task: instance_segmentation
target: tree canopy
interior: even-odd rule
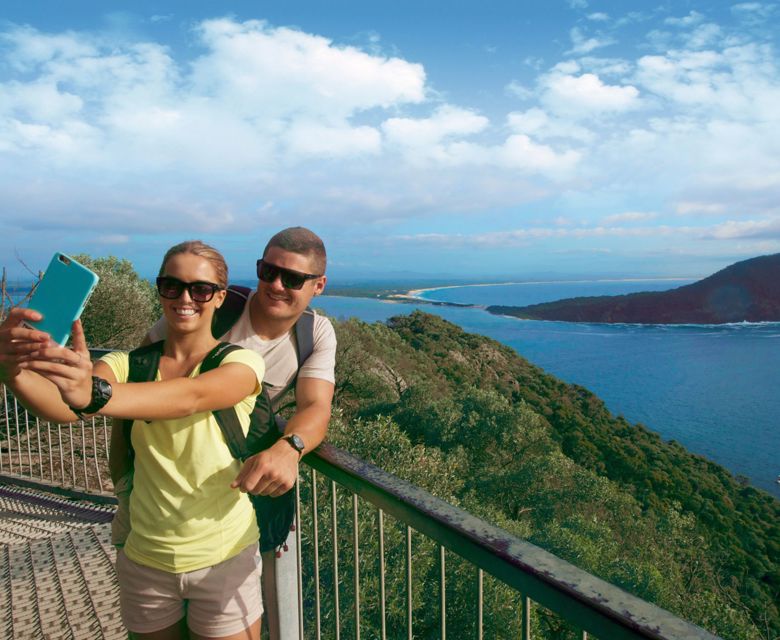
[[[72,257],[99,275],[100,280],[82,315],[82,321],[89,346],[118,349],[130,349],[138,346],[150,327],[162,315],[155,289],[152,285],[137,274],[131,262],[111,256],[98,258],[93,258],[85,254],[77,254]]]
[[[488,338],[468,333],[437,316],[417,312],[379,324],[352,320],[336,323],[338,336],[336,414],[329,436],[333,442],[516,534],[629,591],[727,638],[775,638],[780,630],[780,503],[769,495],[737,481],[726,470],[641,426],[611,415],[601,400],[584,388],[562,382],[527,361],[511,349]],[[513,607],[497,604],[494,637],[512,637],[517,622]],[[543,637],[568,637],[556,622],[540,612],[533,621]],[[463,605],[467,611],[468,594],[461,594]]]

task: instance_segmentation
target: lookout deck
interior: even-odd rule
[[[22,639],[35,638],[110,639],[128,638],[119,613],[118,589],[114,571],[115,550],[110,541],[110,522],[114,507],[67,499],[35,490],[0,483],[0,637]]]

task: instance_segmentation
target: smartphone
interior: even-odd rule
[[[59,252],[54,254],[42,278],[37,285],[27,306],[43,314],[43,319],[35,322],[27,321],[27,326],[47,332],[59,345],[64,346],[70,335],[73,322],[79,318],[91,294],[99,281],[99,277],[93,272],[65,254]]]

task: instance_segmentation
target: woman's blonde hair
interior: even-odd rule
[[[175,245],[168,250],[163,259],[158,276],[164,275],[165,267],[167,263],[173,256],[181,254],[191,254],[202,257],[210,262],[216,271],[217,281],[215,284],[219,284],[223,288],[227,287],[228,281],[228,268],[225,260],[221,253],[213,247],[199,240],[190,240]]]

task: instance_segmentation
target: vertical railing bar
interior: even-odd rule
[[[89,487],[87,467],[86,444],[86,438],[87,422],[84,420],[82,420],[80,429],[81,433],[81,451],[83,464],[84,480],[84,486],[88,492],[89,491]],[[94,417],[90,420],[94,422]]]
[[[5,428],[3,431],[7,439],[8,434],[10,425],[10,421],[8,413],[7,391],[5,385],[0,383],[0,390],[3,395],[3,414],[5,421]],[[3,458],[2,449],[0,446],[0,473],[5,473]]]
[[[335,481],[331,481],[331,497],[333,544],[333,560],[334,582],[334,608],[336,629],[335,636],[336,640],[340,640],[340,623],[339,600],[339,579],[338,556],[337,500],[337,491]]]
[[[440,575],[440,600],[441,622],[441,631],[440,629],[441,640],[446,640],[446,579],[445,556],[445,549],[443,545],[439,545]]]
[[[413,640],[412,617],[413,604],[412,583],[412,556],[411,533],[411,527],[407,525],[406,528],[406,578],[407,600],[407,636],[408,640]]]
[[[40,420],[37,416],[35,419],[36,429],[37,451],[38,465],[39,473],[38,477],[42,480],[44,479],[43,470],[43,460],[41,438],[41,425]]]
[[[477,575],[477,636],[478,640],[483,640],[483,599],[484,593],[483,591],[484,575],[483,569],[478,568]]]
[[[6,386],[0,383],[0,391],[2,391],[3,397],[3,414],[5,421],[5,429],[2,431],[7,441],[10,428],[10,417],[8,411],[8,392]],[[3,459],[2,448],[0,448],[0,473],[4,473],[5,471]]]
[[[99,492],[103,493],[103,484],[99,466],[98,445],[98,437],[95,419],[93,416],[92,423],[92,435],[93,451],[92,456],[95,464],[95,468],[97,479]],[[105,420],[103,417],[101,420]]]
[[[314,551],[314,577],[315,599],[316,639],[321,640],[321,605],[320,594],[319,571],[319,544],[318,521],[317,475],[316,469],[311,468],[312,502],[313,540]]]
[[[20,476],[21,474],[22,467],[21,450],[20,443],[19,420],[19,405],[17,400],[14,403],[15,428],[16,434],[16,444],[18,459],[19,471]],[[10,452],[10,437],[9,439],[9,454]],[[10,470],[13,472],[13,469]]]
[[[109,452],[110,444],[109,446],[108,423],[108,419],[103,416],[102,423],[102,429],[104,444],[105,458],[107,464],[108,461]],[[110,477],[106,479],[107,481]]]
[[[523,596],[522,619],[522,627],[521,636],[522,640],[531,640],[531,626],[530,622],[531,612],[531,600],[529,597]]]
[[[355,601],[354,605],[355,617],[355,636],[356,640],[360,640],[360,581],[359,558],[359,531],[358,508],[358,495],[353,493],[352,507],[353,515],[353,545],[354,567],[354,579]]]
[[[60,464],[60,480],[64,486],[65,483],[65,473],[64,454],[64,450],[62,438],[62,425],[55,425],[57,432],[58,436]]]
[[[303,597],[302,583],[303,579],[302,570],[301,528],[300,483],[296,481],[295,486],[296,498],[295,523],[296,545],[297,567],[297,583],[299,636],[299,640],[303,640],[304,636]]]
[[[68,429],[70,448],[71,470],[71,478],[72,486],[76,486],[76,474],[75,453],[75,449],[73,441],[73,423],[68,423]]]
[[[54,468],[53,447],[51,431],[51,423],[46,420],[47,437],[49,456],[49,476],[52,481],[54,480]]]
[[[30,415],[28,411],[25,418],[25,435],[27,452],[28,460],[28,476],[32,478],[33,477],[32,462],[31,438],[30,429]]]
[[[384,514],[382,509],[378,509],[378,516],[379,540],[380,583],[380,605],[381,627],[381,640],[386,640],[387,636],[386,631],[386,604],[385,581],[385,556],[384,533]]]

